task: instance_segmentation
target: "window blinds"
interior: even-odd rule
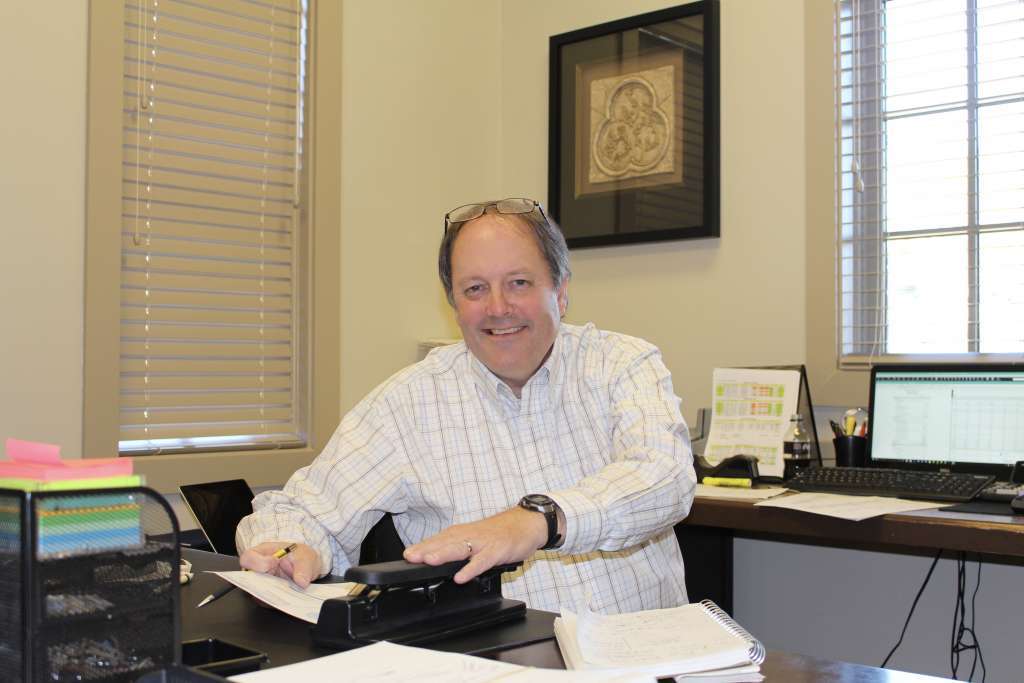
[[[1016,0],[836,0],[837,171],[837,248],[839,353],[841,364],[856,364],[879,354],[1019,353],[1024,350],[1024,4]]]
[[[129,0],[125,5],[125,55],[123,85],[122,227],[120,353],[120,451],[132,455],[173,451],[299,446],[303,444],[296,351],[301,346],[297,326],[297,231],[300,215],[306,28],[303,0]]]

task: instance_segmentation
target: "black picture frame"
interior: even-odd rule
[[[561,227],[571,248],[720,236],[719,123],[719,0],[703,0],[556,35],[550,38],[548,208]]]

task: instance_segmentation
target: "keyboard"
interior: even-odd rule
[[[804,492],[818,492],[854,495],[866,495],[955,502],[966,502],[974,498],[977,494],[994,480],[993,476],[961,473],[933,472],[871,468],[812,468],[802,470],[783,485],[788,489]]]
[[[987,486],[978,494],[977,499],[980,500],[996,502],[1009,502],[1015,498],[1020,493],[1024,492],[1024,483],[1011,483],[1003,481],[995,481]]]

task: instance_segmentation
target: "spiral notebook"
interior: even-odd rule
[[[567,667],[571,669],[623,669],[645,672],[658,677],[677,676],[678,681],[700,681],[704,683],[744,683],[764,680],[759,671],[765,656],[764,646],[710,600],[678,607],[614,615],[604,615],[586,611],[578,616],[565,609],[555,621],[554,632]]]

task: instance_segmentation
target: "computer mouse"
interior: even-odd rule
[[[1014,514],[1020,515],[1024,515],[1024,492],[1019,493],[1011,500],[1010,505],[1012,510]]]

